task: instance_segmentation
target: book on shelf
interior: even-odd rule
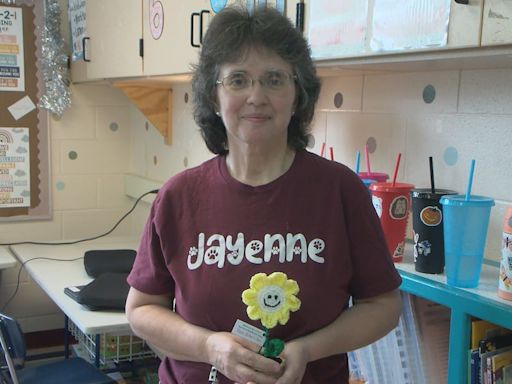
[[[472,321],[471,334],[470,365],[469,372],[470,384],[487,384],[492,381],[488,377],[492,375],[490,371],[492,362],[493,361],[486,359],[492,356],[494,351],[505,347],[512,346],[512,335],[511,331],[507,329],[482,320]]]
[[[492,384],[501,384],[512,383],[512,377],[509,377],[505,382],[505,371],[508,367],[509,370],[512,369],[512,348],[506,351],[495,355],[491,358],[491,364]]]

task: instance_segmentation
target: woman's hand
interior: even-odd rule
[[[309,359],[307,351],[305,348],[303,343],[297,340],[286,343],[283,351],[280,356],[283,360],[283,373],[280,378],[276,382],[276,384],[301,384]]]
[[[258,347],[254,344],[249,342],[230,333],[224,332],[212,333],[207,339],[206,344],[207,352],[211,363],[217,370],[230,379],[238,383],[242,383],[275,384],[277,379],[282,373],[282,368],[278,363],[257,353]]]

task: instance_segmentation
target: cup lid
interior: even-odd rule
[[[409,192],[414,186],[413,184],[396,182],[394,186],[391,182],[377,182],[370,185],[369,189],[373,191],[394,192],[400,191]]]
[[[440,202],[442,205],[459,206],[465,206],[469,205],[476,206],[483,206],[481,207],[491,206],[491,207],[495,205],[494,199],[488,197],[476,195],[470,195],[470,199],[468,200],[465,199],[465,195],[459,195],[446,195],[441,198]]]
[[[414,188],[411,192],[411,196],[415,198],[432,199],[438,199],[442,197],[440,196],[447,195],[456,195],[457,193],[456,191],[445,189],[435,189],[435,192],[432,192],[431,188]]]
[[[385,177],[386,179],[390,177],[389,176],[387,173],[381,172],[359,172],[358,175],[362,178],[366,178],[370,179],[377,178],[381,178]]]

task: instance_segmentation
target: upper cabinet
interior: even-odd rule
[[[142,76],[142,60],[140,48],[142,33],[142,6],[141,0],[107,0],[86,0],[86,26],[87,32],[84,41],[85,48],[83,62],[76,62],[72,67],[72,74],[76,66],[81,78],[86,79],[94,79],[131,76]],[[79,80],[73,73],[73,80]]]
[[[208,26],[209,20],[213,13],[210,7],[210,0],[189,0],[185,1],[167,0],[143,0],[143,17],[144,59],[144,75],[186,74],[191,72],[191,64],[196,62],[203,36]]]
[[[406,53],[411,51],[471,47],[478,47],[480,43],[480,32],[484,0],[410,0],[399,2],[392,0],[367,0],[339,2],[307,0],[303,2],[295,1],[287,1],[287,15],[295,23],[303,23],[304,34],[308,39],[312,48],[313,57],[318,60],[396,53]]]
[[[105,78],[122,78],[146,76],[186,74],[191,72],[191,64],[196,62],[202,39],[214,10],[211,6],[220,2],[205,0],[189,0],[185,1],[167,0],[85,0],[86,8],[86,31],[84,59],[72,63],[72,81],[95,80]]]
[[[482,39],[481,41],[483,46],[492,45],[508,44],[512,43],[512,1],[508,0],[485,0],[484,12],[483,12],[482,35]]]

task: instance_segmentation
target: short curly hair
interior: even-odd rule
[[[288,127],[288,143],[292,148],[302,149],[307,146],[309,135],[309,126],[313,118],[315,107],[320,91],[320,81],[317,76],[315,67],[311,58],[309,45],[298,30],[292,24],[289,19],[273,8],[258,8],[251,12],[242,6],[229,6],[220,11],[212,20],[204,37],[198,64],[194,66],[192,85],[194,108],[194,119],[200,128],[202,136],[209,150],[215,154],[224,154],[228,152],[228,147],[226,130],[221,118],[216,115],[216,84],[222,64],[238,62],[252,47],[262,47],[275,53],[292,66],[298,88],[297,106]]]

